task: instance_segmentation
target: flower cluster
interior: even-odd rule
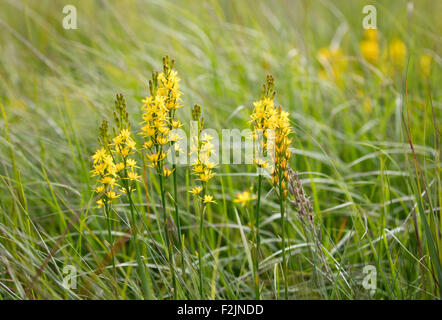
[[[113,199],[120,197],[114,192],[114,187],[116,184],[115,175],[116,177],[116,167],[112,158],[112,157],[104,147],[98,149],[92,157],[93,161],[93,169],[91,173],[93,177],[99,177],[96,188],[94,190],[100,197],[97,202],[99,208],[111,203]]]
[[[170,60],[168,56],[163,58],[163,71],[158,76],[158,86],[157,95],[163,97],[166,108],[171,112],[181,107],[181,97],[182,93],[179,89],[179,83],[180,79],[177,75],[177,71],[173,69],[174,65],[174,60]]]
[[[96,203],[101,207],[109,203],[113,200],[119,197],[123,193],[133,190],[132,182],[138,181],[140,177],[136,172],[137,164],[135,160],[130,157],[136,150],[136,144],[131,135],[125,99],[122,94],[117,94],[115,104],[116,111],[114,113],[114,118],[118,128],[114,131],[114,137],[112,140],[109,134],[109,125],[105,120],[100,128],[100,135],[99,142],[101,146],[92,157],[93,161],[93,167],[92,176],[100,176],[99,183],[95,190],[101,197]],[[114,186],[121,187],[119,191],[115,191]]]
[[[277,111],[274,104],[274,100],[275,92],[273,91],[274,87],[274,80],[272,76],[268,74],[266,84],[263,85],[260,100],[253,103],[254,107],[249,124],[251,124],[253,129],[253,139],[256,141],[262,139],[262,143],[255,143],[256,149],[254,153],[254,163],[260,168],[266,168],[268,164],[261,156],[267,155],[268,148],[267,147],[267,140],[269,132],[268,129],[274,129]]]
[[[204,122],[204,119],[201,115],[201,106],[195,105],[192,111],[192,119],[198,123],[198,135],[192,138],[191,155],[194,154],[195,158],[192,162],[192,172],[199,177],[195,179],[203,184],[195,187],[190,191],[195,197],[199,197],[200,193],[205,190],[206,183],[216,175],[213,170],[216,166],[216,164],[210,160],[214,153],[214,146],[211,141],[213,137],[207,134],[201,135]],[[214,202],[211,195],[204,194],[202,198],[204,203]]]
[[[171,134],[171,130],[179,128],[182,125],[180,121],[174,119],[175,114],[175,110],[181,107],[181,93],[179,90],[179,79],[175,70],[173,70],[173,59],[171,63],[168,57],[163,58],[163,72],[159,74],[154,71],[152,79],[149,83],[150,91],[151,95],[142,100],[143,104],[142,109],[144,112],[142,116],[143,121],[142,132],[141,134],[145,137],[146,141],[143,146],[148,152],[147,157],[150,162],[149,166],[156,169],[159,173],[168,178],[172,171],[164,166],[163,160],[166,158],[167,147],[169,143],[178,141],[179,137],[175,134]]]
[[[136,152],[136,143],[131,134],[127,111],[126,110],[126,103],[122,94],[118,95],[115,103],[116,107],[116,112],[114,112],[114,116],[118,131],[114,130],[114,137],[110,146],[113,157],[116,162],[117,175],[123,183],[121,191],[124,193],[133,190],[132,185],[132,181],[139,181],[140,177],[136,171],[137,163],[131,156]]]
[[[275,187],[279,185],[282,194],[280,195],[284,200],[287,195],[287,187],[288,175],[289,161],[291,154],[289,147],[292,141],[289,137],[292,131],[290,125],[289,116],[288,112],[282,110],[281,105],[278,109],[277,115],[275,123],[275,155],[274,164],[272,172],[272,182]]]

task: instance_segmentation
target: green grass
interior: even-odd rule
[[[0,299],[143,299],[143,281],[138,277],[136,253],[130,238],[130,206],[117,201],[111,223],[117,250],[115,254],[116,278],[106,242],[109,238],[106,219],[95,203],[90,156],[97,147],[98,128],[103,118],[111,120],[115,94],[121,92],[126,96],[133,132],[140,132],[141,101],[148,93],[147,84],[153,70],[160,70],[162,55],[174,57],[182,86],[184,107],[176,111],[188,132],[192,105],[201,104],[207,129],[246,128],[249,115],[267,74],[275,76],[276,102],[289,111],[294,129],[291,167],[297,171],[314,206],[314,231],[303,223],[293,206],[287,205],[286,256],[288,260],[288,292],[290,299],[441,299],[442,274],[441,227],[442,199],[440,144],[442,102],[441,49],[441,1],[415,1],[413,15],[407,15],[407,1],[377,1],[381,53],[386,52],[389,41],[397,37],[407,44],[407,64],[393,74],[382,72],[388,61],[372,67],[362,59],[358,44],[362,38],[362,8],[367,1],[169,1],[69,1],[77,7],[78,30],[62,29],[64,1],[1,1],[0,7]],[[204,290],[207,299],[253,299],[256,295],[253,274],[253,208],[242,208],[232,201],[236,194],[257,184],[256,169],[245,165],[221,165],[208,188],[218,202],[205,211]],[[173,299],[171,269],[165,247],[159,182],[153,170],[146,170],[133,198],[138,216],[138,241],[146,267],[148,285],[155,299]],[[260,209],[260,265],[261,299],[284,299],[279,201],[268,177],[263,179]],[[184,272],[178,247],[174,257],[178,299],[196,299],[200,297],[198,260],[194,252],[198,249],[199,216],[187,191],[192,184],[187,166],[177,167],[179,213],[183,236]],[[321,78],[317,50],[337,42],[348,64],[341,83]],[[377,288],[373,297],[362,285],[364,266],[373,265],[377,271]],[[77,289],[63,288],[64,268],[70,264],[77,269]],[[419,70],[419,59],[424,52],[433,55],[432,74],[426,79]],[[174,217],[173,188],[169,177],[167,198],[169,215]]]

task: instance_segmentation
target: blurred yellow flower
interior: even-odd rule
[[[253,200],[253,198],[249,191],[247,190],[244,191],[239,193],[238,192],[235,199],[234,200],[235,203],[241,203],[241,207],[242,205],[243,207],[249,202]]]
[[[203,201],[205,204],[210,203],[216,203],[216,201],[214,201],[212,196],[210,195],[205,195]]]
[[[193,188],[188,192],[191,193],[195,196],[199,194],[203,189],[203,187],[201,186],[197,186]]]
[[[173,173],[174,169],[172,170],[169,169],[165,167],[163,169],[163,175],[166,179],[168,177]]]
[[[391,42],[389,46],[389,54],[390,58],[392,61],[394,66],[398,68],[402,68],[404,65],[407,51],[406,46],[403,41],[402,41],[398,38],[394,38]]]
[[[375,29],[367,29],[366,31],[365,29],[364,39],[360,44],[360,48],[363,58],[370,63],[374,65],[378,64],[379,50],[378,37],[377,30]]]
[[[345,72],[347,67],[347,61],[343,56],[339,47],[335,48],[324,47],[319,50],[317,54],[317,58],[321,65],[320,78],[327,79],[331,78],[341,82],[342,76]]]

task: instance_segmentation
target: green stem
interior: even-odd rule
[[[260,290],[259,267],[259,263],[260,241],[260,225],[259,221],[260,213],[260,201],[261,195],[262,175],[259,171],[258,180],[258,188],[257,203],[255,209],[255,237],[256,253],[255,251],[254,268],[255,296],[258,301],[260,298]],[[262,170],[259,167],[258,170]]]
[[[141,258],[141,252],[138,244],[137,237],[138,232],[137,227],[134,210],[134,206],[131,195],[131,191],[129,189],[126,184],[126,190],[128,197],[130,207],[132,222],[132,239],[136,252],[136,256],[138,268],[138,272],[142,282],[144,295],[144,298],[150,299],[151,297],[144,264]]]
[[[203,184],[202,198],[200,201],[199,215],[200,221],[199,231],[198,252],[199,267],[200,293],[200,299],[204,299],[203,280],[203,267],[204,269],[203,262],[203,238],[204,234],[203,229],[203,220],[205,208],[203,201],[205,193],[205,185]]]
[[[280,182],[279,187],[279,195],[281,216],[282,234],[282,246],[283,266],[284,286],[285,295],[285,299],[288,300],[288,286],[287,271],[287,267],[285,249],[285,227],[284,206],[284,201],[283,194],[282,185]]]
[[[114,279],[116,282],[116,268],[114,256],[113,247],[113,237],[111,231],[110,213],[110,209],[108,204],[106,200],[105,209],[105,213],[107,224],[107,229],[108,233],[110,250],[113,268],[113,273]]]
[[[179,244],[181,256],[182,272],[183,276],[185,267],[184,262],[184,256],[182,239],[182,235],[180,219],[179,213],[178,202],[177,195],[178,197],[177,186],[176,165],[174,162],[173,167],[173,176],[174,192],[175,212],[175,219],[177,224],[177,228],[179,240]]]
[[[173,255],[171,243],[169,237],[167,218],[166,204],[165,197],[165,192],[164,185],[163,176],[161,172],[159,172],[160,187],[163,216],[164,229],[167,251],[170,267],[171,267],[172,279],[174,295],[174,299],[177,299],[177,291],[176,280],[173,263]]]

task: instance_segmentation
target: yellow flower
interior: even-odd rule
[[[136,173],[132,171],[130,171],[126,174],[128,175],[128,179],[133,181],[137,181],[142,177],[140,176]]]
[[[274,128],[276,117],[276,109],[274,103],[274,98],[275,92],[273,91],[274,87],[274,79],[270,74],[266,80],[266,84],[264,84],[260,100],[253,103],[254,108],[251,115],[251,119],[248,123],[252,124],[253,132],[253,137],[257,149],[254,153],[254,161],[260,168],[265,167],[261,165],[263,161],[258,157],[267,153],[267,130],[273,130]],[[256,143],[257,139],[260,143]]]
[[[158,162],[163,160],[165,157],[166,156],[164,152],[160,151],[160,152],[149,154],[146,155],[147,157],[150,161],[154,167],[156,167],[158,166]]]
[[[124,168],[125,167],[123,162],[121,162],[115,165],[115,167],[117,172],[123,170]]]
[[[157,143],[160,145],[165,145],[169,142],[168,139],[169,138],[164,137],[160,137],[157,139]]]
[[[378,33],[377,29],[365,29],[364,32],[364,36],[366,40],[377,41],[379,36],[378,37]]]
[[[217,203],[212,199],[214,198],[210,195],[205,195],[203,201],[205,204],[210,203]]]
[[[101,199],[100,199],[95,202],[98,204],[98,208],[102,208],[105,204],[103,200]]]
[[[177,129],[181,127],[182,125],[180,121],[181,120],[172,120],[171,123],[172,128]]]
[[[143,146],[145,149],[149,149],[153,146],[153,142],[154,141],[150,140],[146,142],[145,142]]]
[[[170,176],[172,174],[174,170],[171,170],[165,167],[163,169],[163,176],[166,178]]]
[[[213,176],[216,174],[211,171],[212,170],[205,169],[204,172],[199,175],[199,179],[196,179],[201,181],[203,182],[206,182],[213,178]]]
[[[248,190],[246,190],[243,192],[237,193],[236,197],[234,200],[235,203],[241,203],[241,207],[242,205],[244,207],[248,202],[253,200],[253,198]]]
[[[103,161],[104,158],[106,154],[106,150],[103,148],[99,149],[97,149],[97,150],[93,156],[92,155],[93,163],[95,164],[99,162]]]
[[[126,162],[127,166],[133,169],[133,168],[137,167],[136,164],[137,164],[135,160],[131,159],[128,159]]]
[[[201,186],[197,186],[193,188],[188,192],[191,193],[195,196],[199,194],[203,189],[203,187]]]
[[[378,61],[379,53],[379,45],[377,39],[377,37],[373,38],[369,38],[364,40],[360,42],[360,48],[363,58],[370,63],[374,65],[376,65]],[[368,29],[371,30],[373,29]]]
[[[94,191],[97,193],[102,193],[104,191],[105,187],[104,185],[99,185],[101,186],[97,186]]]
[[[106,176],[102,178],[101,183],[103,183],[103,184],[112,186],[115,185],[116,181],[115,179],[109,176]]]
[[[405,44],[400,39],[396,38],[394,38],[391,42],[389,46],[389,54],[394,66],[398,68],[402,68],[404,66],[407,50]]]
[[[284,111],[279,107],[275,133],[275,153],[274,164],[272,174],[272,182],[275,187],[278,185],[282,187],[281,188],[283,193],[281,196],[285,198],[287,194],[286,186],[288,181],[288,162],[290,158],[291,154],[289,147],[291,143],[291,139],[288,138],[291,132],[290,122],[288,117],[288,113]]]
[[[110,191],[106,193],[107,198],[112,199],[110,200],[118,198],[121,195],[116,194],[114,191]]]
[[[267,168],[268,166],[268,162],[263,160],[264,159],[259,158],[255,158],[254,161],[254,162],[258,167],[263,168]]]

